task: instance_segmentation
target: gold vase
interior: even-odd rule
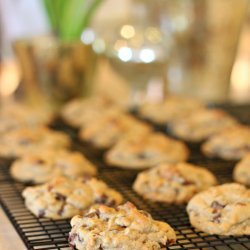
[[[91,94],[93,87],[93,82],[92,80],[96,63],[96,56],[92,51],[91,46],[85,45],[79,41],[75,42],[62,42],[52,37],[41,37],[31,40],[19,40],[14,43],[14,50],[19,61],[22,74],[22,81],[20,86],[22,90],[23,97],[28,103],[37,104],[42,102],[52,107],[59,107],[64,103],[69,100],[76,97],[83,97]]]

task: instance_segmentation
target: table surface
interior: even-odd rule
[[[5,214],[1,206],[0,207],[0,249],[3,250],[23,250],[27,249],[14,228]]]

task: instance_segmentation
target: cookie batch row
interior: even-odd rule
[[[103,182],[93,177],[96,173],[96,169],[85,157],[78,153],[68,151],[70,140],[64,135],[40,126],[35,127],[24,127],[12,130],[1,136],[5,145],[2,155],[7,156],[22,157],[15,161],[11,167],[11,174],[16,180],[25,182],[44,183],[40,185],[26,188],[23,192],[27,208],[38,217],[46,217],[55,219],[70,218],[77,214],[71,221],[72,228],[69,239],[70,245],[79,249],[132,249],[161,249],[175,242],[176,238],[174,231],[167,223],[156,221],[146,212],[138,210],[131,202],[118,206],[124,202],[122,195],[110,188]],[[188,159],[189,152],[184,143],[170,138],[160,133],[154,132],[151,127],[118,109],[111,104],[98,99],[101,102],[91,100],[77,101],[73,102],[77,111],[72,117],[77,116],[82,124],[70,124],[76,126],[82,125],[78,136],[84,140],[90,142],[97,148],[108,149],[105,159],[108,164],[126,168],[150,168],[149,170],[139,173],[132,188],[145,199],[170,203],[188,203],[187,208],[191,224],[202,231],[212,234],[233,235],[250,234],[250,190],[238,184],[228,184],[212,187],[218,184],[214,175],[204,168],[182,162]],[[235,169],[235,178],[238,169],[242,170],[240,176],[245,175],[247,160],[244,159]],[[72,109],[72,102],[64,108],[62,113],[64,118],[67,110]],[[85,103],[79,108],[83,102],[91,102],[85,113],[82,109],[89,105]],[[91,111],[96,104],[96,113]],[[56,137],[53,133],[58,133],[61,135]],[[83,118],[86,113],[87,121]],[[229,196],[227,190],[231,190]]]
[[[250,152],[250,128],[241,124],[233,117],[221,109],[215,108],[208,108],[203,104],[196,100],[184,97],[174,96],[169,96],[166,100],[160,103],[145,103],[138,111],[140,116],[160,125],[166,125],[171,133],[176,137],[189,142],[202,142],[201,150],[207,157],[219,157],[228,160],[238,160],[240,159]]]
[[[164,134],[153,131],[152,127],[144,122],[138,120],[129,114],[100,98],[90,98],[82,100],[75,100],[65,105],[61,113],[64,120],[69,124],[80,128],[79,133],[79,138],[97,148],[106,150],[104,159],[108,165],[131,169],[135,168],[140,169],[151,167],[162,162],[175,163],[188,160],[189,151],[186,145],[181,141],[169,137]],[[169,96],[164,102],[155,104],[144,104],[139,110],[139,114],[145,118],[149,119],[156,123],[167,124],[169,130],[177,137],[185,141],[202,142],[201,150],[207,157],[220,157],[227,160],[240,160],[250,154],[250,128],[242,125],[234,118],[221,109],[209,108],[199,101],[185,97],[175,96]],[[244,167],[236,167],[233,178],[243,184],[249,185],[250,180],[250,168]],[[245,178],[239,177],[243,170]]]
[[[139,108],[138,112],[141,117],[162,125],[166,125],[171,134],[182,140],[190,142],[202,142],[201,150],[207,157],[219,157],[227,160],[230,159],[238,160],[250,152],[250,128],[241,124],[233,117],[221,109],[215,108],[207,108],[204,104],[197,100],[185,97],[177,96],[168,96],[166,100],[160,103],[146,103]],[[144,123],[136,119],[132,116],[126,113],[121,109],[116,107],[112,104],[106,102],[102,99],[89,98],[84,100],[75,100],[65,105],[61,113],[62,117],[69,125],[80,127],[79,138],[90,143],[98,148],[108,149],[115,145],[121,139],[126,138],[126,135],[140,135],[143,137],[145,133],[152,132],[152,128]]]
[[[218,183],[215,176],[209,171],[202,167],[187,163],[182,162],[174,164],[163,163],[149,169],[138,174],[133,186],[134,190],[143,197],[150,200],[177,204],[187,202],[197,193],[208,188]],[[32,154],[28,155],[14,161],[10,169],[11,176],[19,182],[38,184],[47,182],[58,176],[74,180],[80,177],[84,180],[89,179],[96,174],[96,168],[81,154],[77,152],[71,152],[64,150],[57,151],[41,154],[42,155]],[[249,162],[245,159],[238,164],[235,170],[235,178],[246,178],[244,170]]]

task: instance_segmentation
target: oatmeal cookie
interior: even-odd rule
[[[73,215],[81,214],[93,204],[103,204],[111,206],[115,206],[121,203],[123,199],[121,194],[110,188],[103,182],[94,178],[83,178],[76,180],[72,180],[61,177],[57,177],[52,180],[44,184],[37,186],[25,188],[22,194],[25,200],[26,207],[36,216],[41,218],[44,217],[55,219],[71,218]]]
[[[133,189],[144,198],[155,201],[171,203],[182,203],[187,202],[197,193],[201,191],[206,189],[211,186],[216,185],[217,182],[215,176],[205,168],[199,167],[188,163],[166,164],[163,163],[158,166],[152,168],[143,172],[139,173],[133,185]]]
[[[216,134],[210,138],[202,145],[201,149],[204,154],[209,157],[219,157],[228,160],[236,160],[240,159],[250,152],[250,127],[244,126],[239,126],[241,125],[228,129],[227,129],[217,134]]]
[[[141,117],[145,118],[155,123],[164,125],[165,124],[175,120],[186,116],[189,115],[194,112],[205,107],[203,103],[200,101],[193,98],[184,97],[180,96],[176,96],[170,95],[172,96],[167,96],[165,100],[161,102],[155,103],[146,103],[142,105],[139,109],[139,113]]]
[[[178,119],[169,125],[170,131],[177,137],[182,139],[186,141],[198,142],[202,141],[215,134],[228,128],[235,126],[237,122],[234,118],[229,115],[222,110],[218,109],[201,109],[193,113],[186,117]]]
[[[40,127],[35,127],[31,128],[25,127],[9,131],[9,132],[4,134],[0,139],[0,155],[6,157],[18,157],[32,153],[40,153],[45,150],[47,151],[57,149],[66,148],[70,146],[70,138],[66,134],[48,129],[49,128],[38,126]]]
[[[47,109],[43,108],[35,108],[27,106],[23,104],[14,102],[15,103],[10,103],[2,105],[0,109],[0,121],[1,119],[0,128],[0,134],[6,133],[7,132],[11,130],[23,127],[31,127],[48,125],[52,120],[53,118],[53,113]]]
[[[125,135],[129,133],[140,133],[147,132],[152,130],[150,126],[140,121],[128,114],[121,112],[108,112],[98,119],[95,119],[94,123],[92,123],[87,126],[83,127],[80,131],[79,136],[81,140],[89,142],[95,147],[103,149],[109,148],[112,146],[120,139]]]
[[[104,112],[108,109],[113,108],[113,104],[109,99],[95,96],[83,99],[75,99],[69,102],[63,107],[61,112],[61,116],[65,122],[74,127],[78,127],[83,126],[87,123],[90,123],[92,120],[97,118],[103,115],[103,111]]]
[[[11,166],[10,171],[11,175],[15,180],[26,183],[30,183],[39,184],[44,183],[57,176],[62,176],[73,179],[77,178],[81,176],[92,176],[96,174],[96,170],[95,166],[84,157],[81,153],[77,152],[73,152],[65,150],[56,150],[54,151],[50,151],[26,155],[21,158],[14,161]]]
[[[234,169],[233,176],[235,181],[250,187],[250,153],[249,153],[238,163],[237,164]]]
[[[76,216],[72,218],[71,223],[72,228],[69,237],[70,246],[80,250],[95,249],[114,250],[118,249],[127,250],[158,250],[163,249],[176,242],[176,236],[174,231],[167,223],[155,220],[146,212],[138,209],[131,203],[128,202],[123,205],[119,206],[115,209],[103,205],[91,207],[83,216]]]
[[[187,207],[187,211],[189,216],[190,222],[194,227],[200,230],[209,234],[228,235],[250,235],[250,190],[245,188],[243,185],[231,183],[210,188],[194,196],[189,202]]]
[[[188,158],[189,153],[188,149],[185,144],[179,141],[170,138],[160,133],[152,132],[151,133],[139,134],[132,136],[125,137],[122,139],[109,150],[105,156],[105,160],[109,165],[113,165],[118,167],[139,169],[151,167],[157,164],[164,162],[172,163],[184,161]]]

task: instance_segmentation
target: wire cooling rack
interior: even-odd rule
[[[177,243],[167,249],[199,249],[210,250],[214,249],[221,250],[225,250],[229,249],[240,250],[250,249],[250,236],[233,237],[225,236],[208,235],[193,228],[189,223],[188,217],[185,211],[185,206],[181,205],[169,205],[162,203],[144,200],[131,189],[132,184],[136,177],[138,171],[132,170],[123,170],[106,166],[102,160],[102,153],[92,149],[88,146],[78,142],[76,138],[76,131],[61,124],[56,124],[55,128],[63,131],[71,135],[74,140],[73,148],[82,152],[91,160],[96,164],[99,170],[99,177],[124,195],[125,199],[132,202],[141,209],[148,211],[155,219],[168,222],[175,230],[177,235]],[[8,217],[28,249],[41,249],[45,250],[56,249],[69,249],[68,244],[68,234],[70,230],[69,220],[54,220],[43,218],[37,218],[28,211],[24,205],[21,193],[25,186],[12,180],[9,174],[9,166],[12,160],[0,159],[0,203]],[[232,172],[235,162],[216,159],[207,159],[200,153],[198,145],[189,145],[192,153],[190,162],[203,166],[211,170],[217,177],[221,183],[233,181],[231,180]],[[242,122],[246,124],[250,124],[250,106],[225,106],[224,108],[235,116]],[[158,127],[159,130],[164,131],[165,127]]]

